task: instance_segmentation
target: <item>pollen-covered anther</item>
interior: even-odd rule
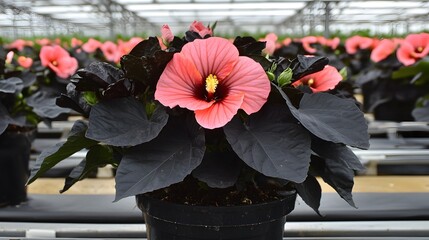
[[[421,53],[422,51],[423,53],[424,48],[420,46],[420,47],[417,48],[417,52]]]
[[[212,94],[215,93],[217,87],[219,83],[218,79],[217,79],[216,75],[210,74],[206,79],[206,84],[205,84],[207,92]]]
[[[308,86],[310,86],[314,84],[314,79],[309,79],[307,83]]]

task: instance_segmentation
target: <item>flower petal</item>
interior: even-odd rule
[[[411,56],[411,53],[414,52],[414,48],[410,42],[404,41],[398,49],[397,52],[397,57],[400,62],[406,66],[408,66],[414,64],[416,60],[415,59],[415,58]]]
[[[239,94],[243,93],[244,97],[243,102],[240,108],[244,110],[247,114],[251,114],[260,110],[267,100],[271,87],[270,82],[264,70],[260,64],[256,62],[252,59],[247,57],[240,57],[232,72],[222,83],[225,87],[229,89],[229,94]]]
[[[171,108],[178,106],[192,110],[206,109],[212,105],[215,101],[208,102],[198,98],[196,95],[198,88],[203,88],[202,84],[203,84],[201,75],[198,71],[193,62],[180,53],[176,53],[171,61],[167,65],[160,78],[157,84],[155,94],[155,99],[161,102],[164,106],[168,106]]]
[[[182,54],[193,61],[195,66],[198,70],[202,77],[206,77],[210,74],[215,74],[218,79],[223,79],[229,75],[234,66],[238,59],[239,54],[237,48],[226,39],[221,38],[217,37],[211,37],[207,39],[197,39],[190,43],[184,45],[182,49],[181,54]]]
[[[314,80],[314,84],[310,86],[313,92],[328,91],[326,90],[334,89],[337,84],[342,80],[342,77],[334,66],[326,65],[323,70],[315,73],[313,75]]]
[[[195,115],[197,122],[203,127],[208,129],[212,129],[222,127],[228,123],[234,116],[242,104],[243,103],[244,93],[240,93],[242,94],[229,95],[219,102],[217,102],[208,108],[203,110],[196,110]]]
[[[378,45],[371,53],[371,60],[375,62],[379,62],[382,60],[386,59],[389,55],[393,53],[396,47],[396,45],[392,40],[388,39],[383,39]]]

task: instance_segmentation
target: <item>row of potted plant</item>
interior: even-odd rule
[[[369,147],[369,137],[365,118],[353,96],[353,89],[343,81],[362,77],[354,73],[360,63],[362,72],[373,63],[363,63],[364,46],[355,47],[349,42],[342,46],[337,39],[309,37],[298,40],[286,40],[284,44],[276,47],[277,38],[273,33],[260,40],[245,36],[228,39],[214,36],[214,28],[195,21],[183,36],[175,36],[167,24],[162,27],[160,37],[153,37],[137,42],[119,58],[119,64],[103,55],[101,44],[91,53],[85,48],[91,41],[66,51],[58,45],[44,45],[28,69],[15,64],[24,51],[38,51],[26,46],[22,50],[9,48],[16,56],[6,66],[1,82],[6,86],[0,93],[9,94],[14,99],[35,94],[47,88],[51,75],[58,82],[67,83],[62,95],[46,104],[41,104],[49,113],[73,110],[87,119],[76,121],[67,140],[45,150],[39,155],[28,182],[33,182],[51,168],[76,152],[87,149],[87,156],[70,173],[61,192],[66,191],[94,169],[108,164],[116,168],[116,200],[126,197],[135,196],[148,224],[149,239],[203,239],[217,239],[221,236],[230,239],[282,239],[286,215],[293,209],[296,193],[319,214],[321,188],[315,177],[318,176],[334,188],[350,205],[354,206],[352,194],[354,172],[364,169],[359,160],[348,146],[365,149]],[[40,115],[32,101],[24,100],[25,107],[39,121],[53,117]],[[3,124],[7,130],[17,126],[15,120],[19,115],[10,110]],[[23,73],[35,76],[29,85],[21,87]],[[357,47],[356,53],[346,52]],[[16,74],[11,80],[9,72]],[[25,114],[24,119],[32,119]]]
[[[94,62],[79,70],[71,77],[66,93],[57,99],[57,105],[71,108],[87,118],[75,122],[66,141],[46,149],[39,156],[28,180],[30,184],[54,166],[74,153],[86,148],[86,157],[70,173],[61,192],[66,191],[78,181],[84,179],[91,170],[100,166],[111,165],[116,169],[116,200],[135,195],[139,207],[143,211],[148,229],[148,240],[181,239],[260,239],[273,240],[282,239],[286,215],[293,210],[297,194],[319,214],[321,191],[316,175],[329,184],[351,205],[355,206],[352,197],[354,171],[363,169],[359,160],[348,146],[365,149],[370,147],[366,121],[356,101],[337,87],[344,76],[335,68],[330,66],[328,57],[295,55],[292,59],[266,53],[267,41],[259,41],[251,37],[239,36],[232,40],[215,36],[213,27],[195,21],[183,36],[174,36],[167,24],[161,28],[161,42],[154,36],[140,42],[127,54],[121,57],[119,66],[103,62]]]

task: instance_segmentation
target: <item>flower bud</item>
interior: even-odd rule
[[[291,68],[287,68],[279,75],[277,80],[280,87],[282,87],[286,85],[291,83],[291,78],[292,80],[293,73]]]

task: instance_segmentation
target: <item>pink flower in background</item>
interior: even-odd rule
[[[162,38],[165,43],[169,43],[173,41],[174,37],[173,33],[172,32],[170,29],[170,27],[166,24],[164,24],[161,29]]]
[[[290,38],[285,38],[282,42],[283,46],[287,46],[292,43],[292,39]]]
[[[103,43],[100,48],[102,51],[105,57],[108,61],[115,62],[119,62],[119,60],[121,56],[118,50],[118,46],[114,43],[110,41],[107,41]]]
[[[264,50],[263,51],[267,54],[272,55],[276,49],[276,42],[278,38],[278,36],[277,35],[273,33],[270,33],[266,35],[265,38],[259,39],[259,41],[264,41],[266,42],[266,46]]]
[[[88,53],[92,53],[96,51],[97,49],[101,47],[102,43],[97,40],[90,38],[86,43],[82,45],[82,49],[86,52]]]
[[[129,54],[134,47],[143,40],[142,38],[138,37],[134,37],[127,41],[118,40],[117,49],[118,47],[119,54],[118,58],[119,57],[117,62],[119,62],[121,56],[122,57],[124,55]]]
[[[83,44],[82,40],[78,39],[73,37],[71,40],[71,47],[74,48],[81,46]]]
[[[354,54],[360,49],[369,49],[373,46],[374,42],[374,39],[366,37],[362,37],[357,35],[352,37],[351,37],[346,40],[345,43],[346,52],[349,54]]]
[[[195,21],[191,24],[191,25],[189,29],[191,31],[196,32],[203,38],[207,35],[208,35],[212,36],[213,34],[212,30],[208,27],[204,26],[201,22]]]
[[[9,51],[6,56],[5,62],[9,64],[12,63],[13,57],[14,57],[14,53],[13,51]]]
[[[333,50],[337,49],[338,45],[339,47],[340,42],[340,38],[336,37],[332,39],[326,39],[325,43],[324,45],[331,48]]]
[[[326,65],[323,70],[303,77],[292,84],[293,86],[297,87],[300,85],[308,85],[313,92],[317,92],[326,91],[332,89],[334,89],[337,84],[342,80],[342,76],[339,73],[336,68],[329,65]]]
[[[33,63],[33,59],[29,57],[21,56],[19,56],[17,60],[18,64],[24,68],[28,69],[29,68],[31,67]]]
[[[21,39],[18,39],[16,40],[10,44],[8,45],[7,46],[8,49],[18,49],[16,50],[21,51],[23,50],[26,45],[27,47],[27,42],[25,40]]]
[[[212,37],[207,39],[197,39],[185,45],[180,53],[176,53],[173,58],[167,65],[158,82],[154,97],[164,105],[172,108],[177,106],[194,111],[197,122],[205,128],[212,129],[222,127],[230,121],[239,109],[243,109],[248,115],[258,111],[265,103],[271,88],[269,79],[261,65],[248,57],[240,56],[237,49],[229,40],[217,37]]]
[[[311,44],[314,44],[318,42],[318,41],[317,37],[313,36],[308,36],[301,38],[301,40],[300,40],[305,51],[309,53],[316,53],[317,49],[312,47]]]
[[[38,44],[41,46],[49,45],[51,44],[51,40],[50,40],[46,38],[41,38],[43,39],[37,39],[36,42]]]
[[[78,67],[78,63],[76,59],[70,56],[66,50],[57,45],[54,46],[43,46],[40,52],[41,65],[48,67],[56,73],[58,77],[63,78],[67,78],[71,75],[74,74]]]
[[[418,60],[425,57],[429,54],[429,33],[421,33],[419,34],[409,34],[402,42],[397,52],[397,56],[399,61],[406,66],[412,65]]]
[[[382,39],[378,44],[373,50],[370,57],[372,61],[377,62],[379,62],[385,59],[394,52],[398,44],[393,41],[394,40],[386,39]]]

